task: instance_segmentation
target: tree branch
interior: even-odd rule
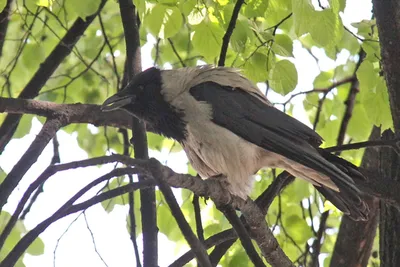
[[[232,34],[236,25],[236,24],[241,7],[243,5],[244,1],[245,0],[237,0],[237,1],[234,7],[230,21],[227,29],[223,37],[223,42],[221,47],[220,58],[219,56],[218,66],[224,66],[225,64],[225,60],[230,40]]]
[[[356,96],[359,91],[359,83],[357,78],[354,78],[351,83],[350,89],[347,98],[345,102],[346,108],[341,123],[337,140],[337,145],[341,145],[343,144],[347,128],[351,118],[355,103]],[[361,49],[359,53],[359,59],[354,70],[354,77],[356,73],[364,59],[366,55],[366,54],[362,48]],[[337,156],[341,153],[336,153]]]
[[[64,124],[65,120],[61,118],[51,118],[46,121],[41,130],[27,150],[3,181],[0,185],[0,212],[2,208],[6,203],[9,197],[22,178],[28,170],[36,161],[50,140],[55,136],[57,132]]]
[[[62,62],[70,53],[74,46],[97,15],[101,11],[107,0],[102,0],[96,13],[83,19],[79,18],[77,19],[69,30],[62,39],[45,60],[19,95],[18,98],[32,99],[36,97],[43,86]],[[4,120],[0,128],[0,153],[2,153],[5,147],[11,139],[15,132],[21,118],[21,115],[15,114],[8,114]]]
[[[193,198],[192,202],[194,209],[195,218],[196,224],[196,231],[198,239],[203,243],[204,243],[204,230],[202,224],[201,212],[200,207],[199,200],[199,196],[193,194]]]
[[[199,239],[196,237],[187,221],[186,220],[182,212],[170,187],[165,183],[161,177],[162,176],[161,165],[156,160],[151,160],[150,162],[154,179],[156,180],[159,188],[163,194],[165,199],[167,203],[170,208],[171,212],[177,223],[182,233],[196,256],[199,266],[206,267],[212,267],[206,251]]]
[[[31,198],[29,203],[22,213],[20,217],[20,220],[24,220],[26,216],[30,211],[33,205],[36,201],[38,197],[43,191],[44,182],[37,189]],[[55,135],[53,139],[53,156],[49,165],[50,166],[60,162],[59,149],[58,151],[59,145],[57,135]]]
[[[139,35],[139,23],[137,20],[137,12],[132,0],[120,0],[119,3],[121,17],[124,30],[127,56],[126,54],[126,60],[124,76],[124,83],[128,84],[131,79],[137,74],[141,72],[140,36]],[[155,190],[154,188],[148,188],[140,191],[142,219],[143,245],[143,267],[151,266],[150,267],[158,265],[158,245],[157,238],[158,234]],[[132,117],[132,138],[131,140],[134,148],[135,158],[148,159],[148,155],[147,138],[145,124],[137,118]],[[143,181],[143,177],[139,176],[139,181]]]
[[[3,48],[5,41],[9,23],[10,10],[13,0],[7,0],[6,6],[0,14],[0,57],[2,56],[3,52]]]
[[[400,73],[400,51],[397,45],[400,39],[400,3],[397,1],[385,1],[373,0],[373,10],[376,18],[376,22],[378,30],[381,50],[381,61],[384,69],[384,73],[388,90],[391,110],[395,131],[397,134],[400,130]]]
[[[115,169],[109,173],[93,181],[79,191],[51,216],[39,224],[25,235],[20,240],[0,264],[0,267],[14,266],[19,258],[36,238],[54,222],[68,215],[87,208],[103,201],[131,191],[150,186],[155,184],[153,180],[139,182],[134,184],[130,184],[111,190],[101,194],[81,203],[73,205],[73,203],[89,190],[98,184],[113,177],[128,174],[136,173],[136,170],[131,168],[124,168],[122,169]]]
[[[240,240],[242,245],[253,264],[260,267],[265,266],[264,262],[262,260],[259,256],[246,229],[244,225],[237,215],[236,214],[235,210],[233,210],[231,206],[226,205],[228,206],[220,207],[218,209],[223,212],[223,213],[230,223],[238,236]]]

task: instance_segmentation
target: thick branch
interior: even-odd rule
[[[121,17],[124,30],[126,47],[126,61],[124,75],[124,83],[128,84],[133,77],[141,71],[141,58],[140,47],[139,24],[137,17],[137,12],[132,0],[120,0],[119,3]],[[158,236],[157,219],[155,189],[153,188],[148,188],[140,191],[141,208],[142,216],[143,248],[143,266],[158,266],[158,249],[157,234]],[[145,124],[137,118],[132,118],[132,138],[135,156],[137,158],[144,159],[148,159],[148,153],[147,138]],[[139,181],[143,181],[143,177],[139,176]]]
[[[400,1],[389,1],[373,0],[373,9],[376,19],[380,42],[382,63],[387,86],[388,88],[390,104],[396,134],[400,129],[400,51],[398,47],[400,40]]]
[[[20,98],[31,99],[36,97],[43,86],[62,62],[70,53],[77,42],[94,19],[104,6],[107,0],[102,0],[98,10],[95,14],[89,16],[84,19],[78,18],[50,54],[40,66],[34,75],[22,91],[18,97]],[[8,114],[0,128],[0,154],[11,139],[16,130],[22,115],[12,114]]]
[[[53,118],[46,121],[41,130],[27,150],[10,172],[5,179],[0,185],[0,211],[6,203],[8,198],[12,192],[18,184],[22,178],[29,169],[37,160],[43,150],[49,142],[56,134],[59,129],[65,124],[62,118]]]
[[[12,114],[29,114],[41,116],[48,118],[62,113],[66,118],[68,124],[73,123],[89,123],[98,126],[110,126],[118,128],[132,128],[132,117],[122,110],[110,112],[101,112],[100,107],[101,106],[88,104],[58,104],[51,102],[35,100],[29,100],[13,98],[6,98],[0,97],[0,113],[6,112]]]

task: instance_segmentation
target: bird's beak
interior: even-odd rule
[[[129,104],[132,103],[132,96],[128,95],[125,96],[121,96],[117,94],[116,94],[105,100],[101,107],[101,111],[105,112],[110,111],[112,111],[123,107],[124,106]]]
[[[101,107],[100,106],[101,111],[112,111],[123,107],[124,106],[129,104],[132,103],[132,96],[127,95],[125,96],[120,96],[117,94],[114,95],[106,99]]]

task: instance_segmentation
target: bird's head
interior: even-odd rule
[[[157,105],[163,100],[161,93],[162,87],[161,70],[152,67],[136,75],[128,85],[114,95],[105,100],[101,107],[102,112],[112,111],[118,109],[122,109],[142,119],[146,119],[157,114],[152,114],[152,112],[156,112]]]

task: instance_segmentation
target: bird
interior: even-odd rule
[[[255,84],[245,77],[239,69],[209,65],[164,70],[153,66],[134,76],[128,85],[104,101],[100,109],[105,112],[121,109],[145,122],[153,132],[175,140],[180,143],[192,166],[203,179],[215,177],[226,177],[228,185],[227,189],[232,194],[247,200],[253,186],[254,175],[262,168],[282,168],[292,175],[309,182],[332,203],[345,214],[354,220],[368,220],[369,207],[362,198],[362,193],[356,184],[356,180],[365,180],[366,178],[355,165],[319,147],[323,142],[322,137],[309,127],[287,114],[274,107],[271,103]]]

